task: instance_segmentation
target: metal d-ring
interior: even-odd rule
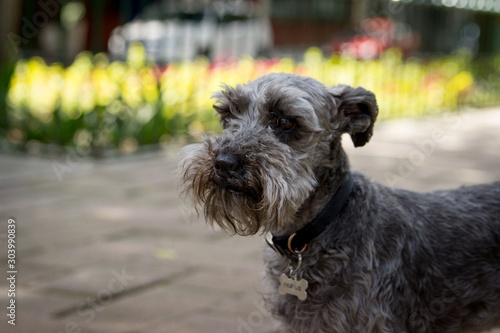
[[[306,249],[307,248],[307,244],[306,243],[300,251],[294,250],[292,249],[291,244],[293,239],[296,235],[296,233],[295,233],[291,235],[288,240],[288,248],[291,253],[295,253],[299,254],[303,253]]]

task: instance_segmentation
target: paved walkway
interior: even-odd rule
[[[273,332],[274,323],[263,308],[260,296],[261,237],[231,237],[207,227],[202,222],[193,222],[177,197],[174,173],[176,167],[175,152],[163,152],[95,162],[72,152],[58,160],[28,156],[0,155],[0,266],[6,276],[8,218],[16,220],[16,327],[7,324],[8,286],[4,277],[0,281],[0,331],[30,333],[90,332],[103,333],[162,332],[185,333],[242,332]],[[381,121],[376,127],[373,139],[366,147],[354,149],[347,136],[344,143],[353,167],[364,171],[373,178],[385,184],[420,191],[500,180],[500,109],[478,110],[420,120]]]

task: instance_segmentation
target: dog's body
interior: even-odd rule
[[[475,332],[500,326],[500,183],[465,187],[452,191],[440,191],[422,194],[388,188],[371,181],[361,174],[353,171],[354,184],[345,204],[337,215],[332,217],[325,230],[308,243],[302,255],[301,266],[294,273],[308,282],[307,299],[301,300],[293,295],[282,295],[278,292],[281,274],[298,265],[267,246],[263,257],[266,263],[265,283],[267,303],[271,312],[282,320],[284,329],[293,332],[408,332]],[[181,163],[182,191],[194,194],[195,203],[202,208],[208,221],[243,236],[267,230],[277,236],[293,235],[317,216],[349,177],[349,164],[341,145],[341,133],[349,133],[356,146],[363,146],[370,138],[378,110],[373,94],[363,89],[339,86],[328,89],[312,79],[286,74],[271,74],[243,86],[228,89],[217,95],[218,103],[215,107],[221,117],[225,135],[208,138],[201,144],[188,146],[183,150]]]
[[[277,294],[279,275],[287,270],[287,262],[270,248],[265,249],[266,275],[270,308],[274,314],[284,318],[283,322],[292,332],[438,332],[442,333],[479,331],[500,324],[500,183],[422,194],[387,188],[370,181],[360,174],[354,174],[354,188],[348,203],[332,225],[307,248],[302,266],[302,277],[309,282],[308,300],[302,302],[294,297]]]

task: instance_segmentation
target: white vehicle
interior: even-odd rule
[[[141,42],[150,58],[159,64],[183,60],[191,60],[200,55],[205,55],[212,59],[218,57],[237,57],[243,55],[249,55],[253,57],[264,55],[271,50],[273,42],[271,25],[269,19],[261,14],[260,9],[256,4],[245,1],[217,1],[206,4],[201,1],[170,0],[147,6],[139,16],[127,24],[114,29],[108,43],[108,47],[112,57],[118,59],[125,59],[130,44],[134,42]]]

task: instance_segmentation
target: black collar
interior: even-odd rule
[[[293,234],[278,237],[273,235],[269,232],[266,235],[266,240],[269,246],[270,246],[278,253],[285,256],[294,261],[297,261],[297,253],[301,253],[306,250],[308,243],[320,235],[335,218],[345,205],[353,189],[353,179],[351,174],[349,171],[347,180],[342,186],[338,188],[336,192],[320,213],[308,224]]]

